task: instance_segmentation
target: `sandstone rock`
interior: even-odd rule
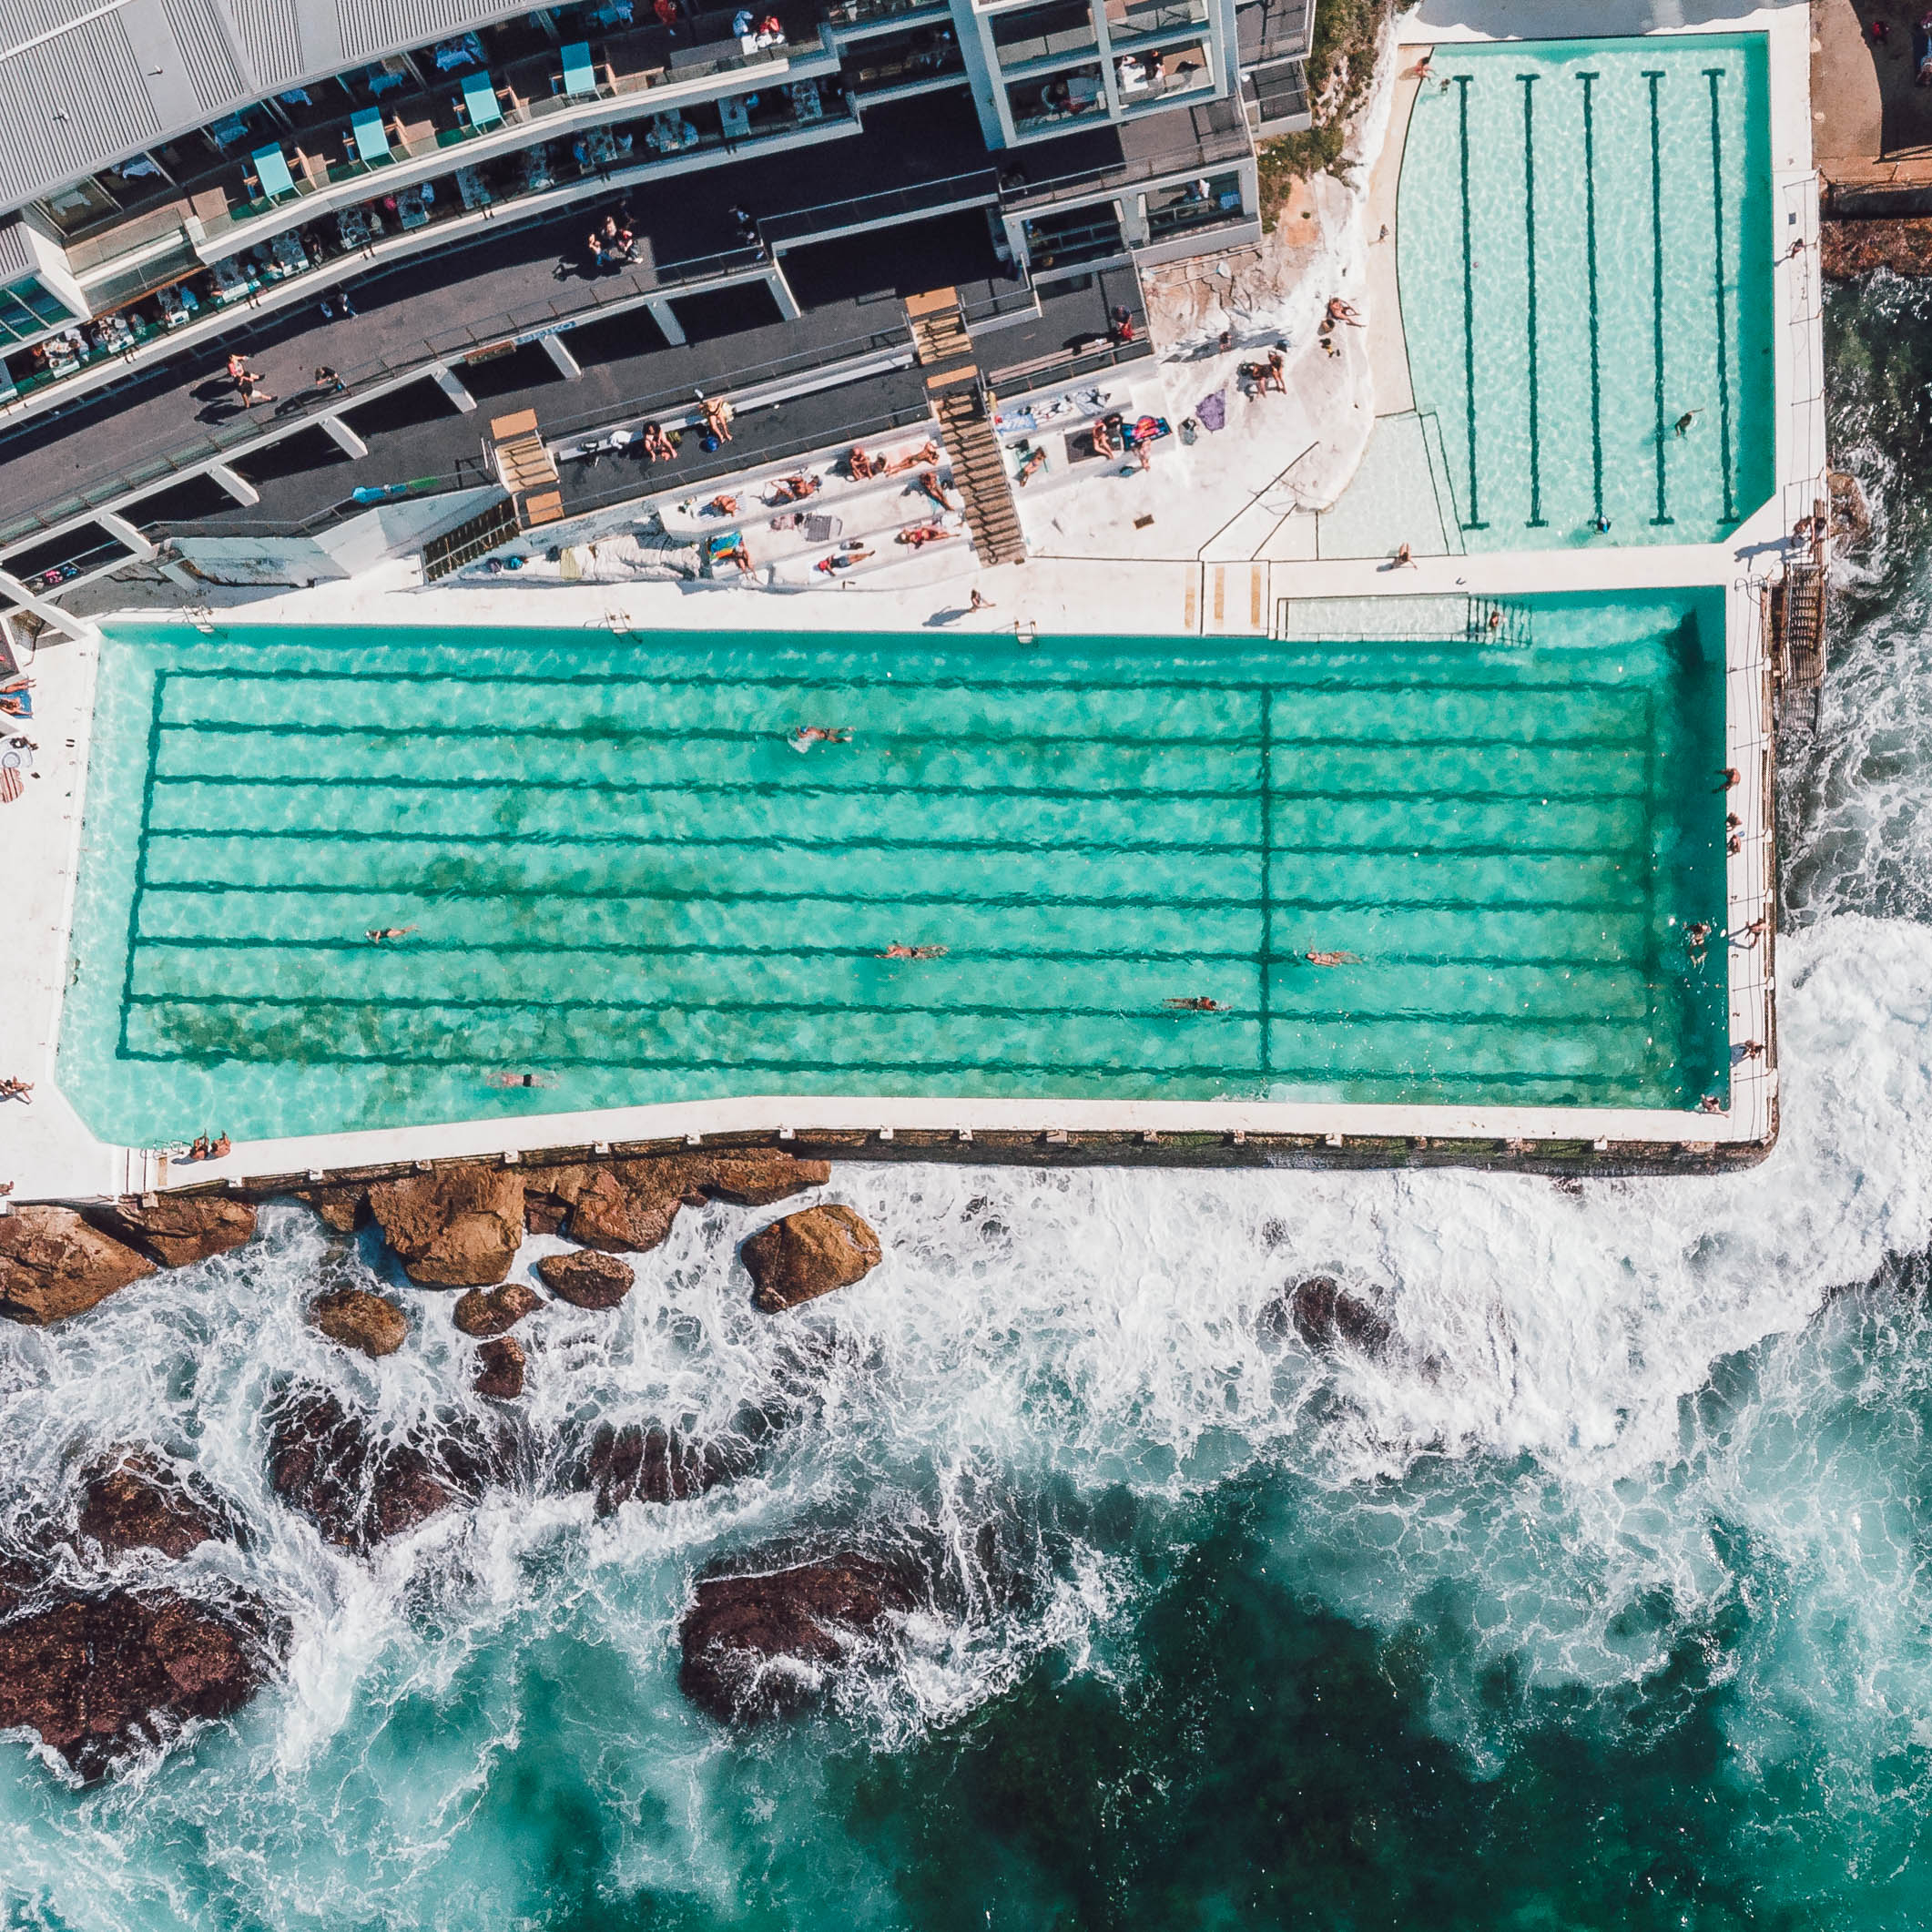
[[[741,1252],[755,1286],[754,1304],[761,1312],[777,1313],[862,1279],[883,1257],[878,1236],[852,1209],[840,1204],[825,1204],[780,1219],[745,1241]]]
[[[893,1615],[912,1611],[918,1601],[917,1577],[910,1568],[853,1554],[760,1575],[717,1575],[702,1579],[681,1626],[681,1688],[693,1702],[721,1721],[748,1721],[796,1713],[819,1693],[829,1671],[882,1632]]]
[[[416,1527],[479,1490],[486,1469],[476,1446],[432,1436],[394,1443],[374,1438],[364,1418],[349,1410],[329,1390],[300,1385],[285,1392],[269,1411],[269,1472],[270,1485],[282,1500],[309,1517],[328,1541],[359,1553]]]
[[[626,1425],[618,1429],[607,1423],[599,1425],[581,1462],[572,1471],[572,1487],[592,1490],[598,1517],[610,1516],[626,1501],[666,1503],[697,1497],[748,1465],[748,1456],[735,1457],[717,1445],[697,1446],[660,1426]]]
[[[253,1237],[257,1210],[249,1204],[216,1195],[157,1195],[154,1206],[143,1206],[140,1196],[128,1196],[84,1210],[85,1218],[98,1230],[130,1247],[164,1268],[183,1266],[239,1247]]]
[[[578,1307],[601,1310],[615,1307],[631,1289],[635,1276],[629,1265],[609,1255],[596,1252],[581,1251],[543,1256],[536,1265],[540,1279],[560,1298]]]
[[[372,1213],[412,1282],[432,1286],[486,1286],[503,1281],[522,1239],[524,1225],[524,1181],[518,1170],[467,1163],[372,1185],[368,1199]]]
[[[185,1720],[224,1718],[245,1704],[267,1676],[284,1636],[259,1603],[248,1598],[219,1607],[172,1592],[115,1591],[97,1597],[75,1597],[0,1625],[0,1727],[30,1727],[83,1778],[97,1781],[122,1757],[155,1743]]]
[[[403,1310],[389,1299],[363,1289],[347,1286],[320,1295],[309,1307],[309,1319],[323,1335],[341,1346],[377,1358],[398,1352],[408,1336],[408,1321]]]
[[[522,1344],[513,1337],[505,1336],[483,1343],[477,1351],[478,1371],[473,1385],[476,1394],[511,1401],[522,1396],[524,1385],[526,1358]]]
[[[531,1287],[522,1283],[508,1283],[492,1289],[471,1289],[462,1296],[453,1310],[453,1324],[463,1333],[480,1339],[503,1335],[527,1315],[545,1305]]]
[[[1848,280],[1885,267],[1904,277],[1932,276],[1932,217],[1910,217],[1898,219],[1830,220],[1820,223],[1820,268],[1825,279]]]
[[[136,1449],[94,1469],[84,1480],[77,1528],[112,1555],[147,1547],[176,1560],[185,1558],[206,1541],[234,1541],[239,1530],[236,1514],[197,1478],[183,1474],[150,1452]]]
[[[679,1207],[714,1196],[741,1205],[768,1205],[828,1181],[830,1170],[824,1161],[802,1161],[777,1149],[730,1154],[660,1155],[530,1170],[528,1216],[532,1231],[564,1232],[583,1246],[611,1253],[649,1251],[666,1239]]]
[[[339,1233],[352,1233],[359,1223],[368,1195],[368,1187],[361,1184],[344,1184],[338,1185],[296,1190],[293,1196],[314,1208],[327,1226]]]
[[[56,1206],[26,1205],[0,1217],[0,1316],[29,1325],[46,1325],[85,1311],[124,1286],[156,1272],[154,1263],[122,1243],[97,1230],[72,1210]]]
[[[1286,1296],[1287,1310],[1297,1333],[1307,1346],[1326,1352],[1345,1342],[1371,1356],[1383,1351],[1393,1338],[1393,1327],[1366,1300],[1339,1286],[1332,1278],[1317,1276],[1296,1284]]]

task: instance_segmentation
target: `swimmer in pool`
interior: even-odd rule
[[[1169,998],[1164,1001],[1164,1005],[1171,1010],[1215,1012],[1228,1011],[1224,1004],[1208,996],[1193,996],[1185,998]]]
[[[788,741],[794,750],[803,755],[814,743],[838,744],[849,742],[853,735],[851,729],[845,727],[829,727],[815,726],[802,726],[792,734]]]
[[[367,937],[371,941],[379,943],[389,941],[395,941],[416,931],[418,927],[412,925],[405,927],[383,929],[368,929]]]
[[[895,941],[887,950],[874,955],[879,959],[920,961],[935,959],[946,955],[947,947],[930,945],[910,946]]]
[[[1306,951],[1304,957],[1308,963],[1323,967],[1331,967],[1352,963],[1362,963],[1360,957],[1346,951]]]

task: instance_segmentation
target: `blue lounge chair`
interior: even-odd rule
[[[463,97],[472,129],[480,130],[499,125],[503,117],[493,78],[486,70],[464,75],[462,78]]]
[[[362,162],[371,166],[388,162],[394,158],[381,111],[371,107],[355,110],[351,118],[351,130],[356,150]]]
[[[298,192],[282,151],[279,145],[269,145],[253,152],[251,159],[259,181],[263,196],[273,202],[294,197]]]
[[[561,49],[564,94],[569,97],[595,97],[598,90],[588,42],[564,45]]]

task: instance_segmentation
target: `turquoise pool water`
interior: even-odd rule
[[[965,641],[516,632],[112,629],[101,671],[60,1079],[97,1133],[137,1144],[219,1129],[247,1137],[754,1093],[1687,1103],[1725,1084],[1724,950],[1693,965],[1681,926],[1724,918],[1721,592],[1531,601],[1507,649],[1453,642],[1244,645],[1168,640]],[[794,751],[788,736],[809,723],[851,727],[852,742]],[[946,950],[920,961],[879,958],[893,943]]]
[[[1474,551],[1602,543],[1704,543],[1721,538],[1771,495],[1774,486],[1768,70],[1764,36],[1744,34],[1439,48],[1409,121],[1399,187],[1398,242],[1402,312],[1418,409],[1437,415],[1465,546]]]

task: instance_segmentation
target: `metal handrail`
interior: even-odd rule
[[[768,246],[801,234],[819,233],[902,212],[914,212],[947,202],[972,198],[996,199],[1000,191],[997,172],[990,168],[965,171],[930,181],[820,204],[764,219],[758,223],[759,233]]]
[[[1250,137],[1245,127],[1204,137],[1193,146],[1133,160],[1104,164],[1038,181],[1008,179],[1002,183],[1002,203],[1014,208],[1040,200],[1057,198],[1073,188],[1089,186],[1119,187],[1166,174],[1179,174],[1233,159],[1245,158],[1253,152]]]

